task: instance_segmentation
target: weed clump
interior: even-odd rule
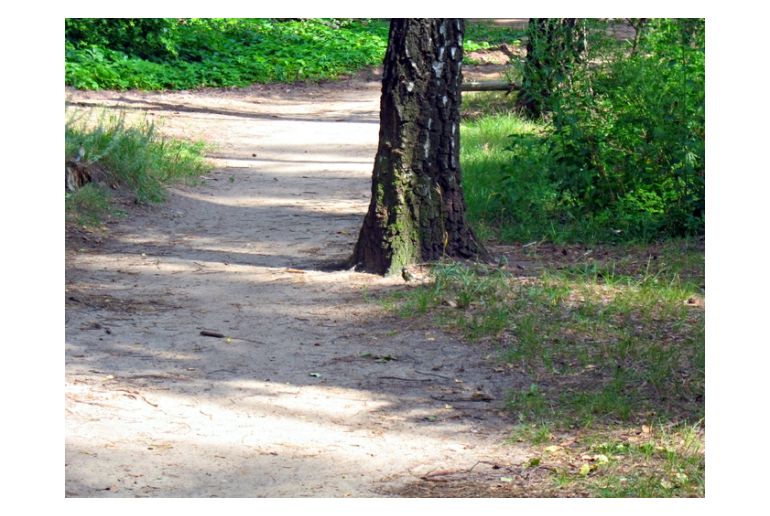
[[[177,181],[194,181],[211,168],[204,156],[207,146],[203,143],[169,139],[159,135],[155,123],[145,120],[129,124],[123,114],[103,115],[95,120],[90,115],[70,115],[65,124],[65,157],[77,156],[81,163],[94,168],[98,165],[100,182],[88,183],[83,187],[65,194],[67,220],[87,225],[95,225],[105,214],[118,212],[111,209],[111,191],[122,190],[129,192],[137,203],[159,202],[164,199],[164,184]]]

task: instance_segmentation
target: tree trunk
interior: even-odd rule
[[[380,117],[379,144],[373,170],[371,202],[350,262],[358,268],[381,275],[399,273],[406,265],[436,260],[444,256],[471,258],[487,254],[465,221],[465,203],[462,190],[459,159],[460,97],[463,23],[462,19],[395,19],[391,22],[388,47],[384,62]]]
[[[529,118],[539,118],[550,110],[550,97],[563,81],[568,81],[571,75],[571,70],[575,63],[583,59],[586,51],[586,29],[585,20],[573,18],[530,18],[528,26],[527,52],[524,64],[522,82],[517,101],[519,107]]]

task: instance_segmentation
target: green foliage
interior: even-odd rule
[[[164,183],[194,180],[209,170],[211,166],[203,159],[206,147],[202,142],[190,142],[168,139],[161,136],[152,122],[146,121],[131,124],[127,122],[124,115],[103,115],[96,121],[82,115],[70,116],[65,125],[65,156],[72,157],[77,155],[81,147],[84,151],[83,161],[90,165],[97,164],[109,177],[104,178],[108,184],[123,187],[132,192],[138,202],[158,202],[164,199]],[[109,211],[109,193],[99,185],[93,184],[67,195],[67,206],[72,215],[69,219],[84,224],[92,224],[102,215]]]
[[[533,18],[529,21],[527,33],[527,53],[520,70],[520,91],[518,102],[523,111],[531,118],[539,117],[551,109],[551,99],[565,84],[569,84],[572,72],[576,65],[584,60],[586,51],[587,20],[572,18]]]
[[[642,32],[634,42],[623,42],[606,37],[607,21],[595,21],[588,31],[588,52],[576,58],[574,31],[560,37],[570,39],[557,45],[552,39],[545,49],[557,55],[539,58],[538,75],[527,71],[527,62],[518,73],[527,84],[525,104],[534,101],[547,116],[510,132],[507,160],[502,158],[499,134],[486,134],[486,143],[474,135],[482,125],[476,113],[464,130],[464,170],[470,217],[479,227],[495,227],[502,240],[549,239],[556,241],[651,241],[668,236],[702,235],[705,227],[705,25],[703,20],[655,19],[642,24]],[[507,127],[514,124],[515,115],[508,115]],[[502,124],[500,115],[490,118]]]
[[[238,87],[256,83],[285,82],[334,79],[366,67],[381,64],[387,45],[389,23],[384,19],[198,19],[105,19],[83,18],[65,20],[66,57],[65,64],[65,84],[81,89],[139,89],[150,90],[207,87]],[[465,49],[469,52],[516,39],[523,31],[501,26],[471,22],[466,25]]]
[[[324,19],[289,20],[257,19],[155,19],[135,20],[75,19],[67,20],[66,65],[65,79],[67,84],[81,89],[188,89],[207,86],[243,86],[255,83],[332,79],[370,65],[380,64],[387,44],[388,27],[386,22],[374,20]]]
[[[597,227],[603,227],[636,239],[649,240],[665,235],[681,236],[702,233],[704,228],[705,184],[705,63],[704,21],[658,19],[648,22],[633,51],[616,44],[598,44],[590,60],[572,66],[569,78],[553,89],[548,101],[552,131],[548,144],[555,164],[550,175],[560,194],[561,202],[574,218],[591,219]]]
[[[177,25],[174,19],[131,18],[78,18],[65,20],[65,40],[74,45],[93,48],[106,48],[143,59],[160,60],[178,56],[178,47],[175,35]]]

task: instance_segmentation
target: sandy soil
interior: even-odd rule
[[[526,450],[504,442],[513,423],[502,409],[505,391],[527,383],[495,365],[490,348],[464,343],[425,324],[391,318],[372,296],[392,289],[407,288],[401,280],[327,268],[350,254],[369,199],[371,167],[377,143],[379,86],[375,76],[313,86],[265,86],[239,90],[165,93],[66,92],[68,109],[107,108],[163,120],[163,131],[170,135],[204,139],[217,145],[211,156],[217,168],[197,186],[172,188],[166,204],[135,208],[100,240],[69,233],[66,256],[66,415],[65,490],[67,497],[317,497],[450,496],[445,480],[463,481],[462,496],[510,496],[530,481],[521,466]],[[218,332],[229,339],[201,335],[201,331]]]

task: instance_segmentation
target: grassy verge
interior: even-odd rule
[[[702,243],[692,241],[673,241],[653,247],[605,247],[582,253],[583,258],[558,261],[529,248],[509,257],[511,265],[527,260],[544,264],[536,274],[521,278],[509,268],[491,268],[450,263],[435,266],[432,282],[386,300],[405,317],[421,314],[430,318],[430,324],[455,332],[471,342],[481,342],[496,349],[498,368],[525,382],[526,388],[510,388],[506,405],[518,422],[511,439],[531,445],[530,466],[547,468],[552,474],[552,481],[565,490],[587,490],[592,496],[703,496],[705,463],[704,446],[705,333],[704,266]],[[557,255],[573,257],[574,250],[565,248]]]
[[[127,123],[123,115],[105,114],[93,121],[89,116],[70,117],[65,124],[65,157],[73,158],[82,152],[81,163],[85,163],[87,168],[97,180],[65,195],[65,214],[67,222],[87,226],[97,226],[106,216],[120,214],[113,201],[113,192],[128,192],[137,203],[158,202],[164,200],[164,184],[180,181],[193,181],[211,169],[203,157],[207,146],[201,142],[190,142],[164,138],[158,132],[154,123],[147,121],[131,124]]]

